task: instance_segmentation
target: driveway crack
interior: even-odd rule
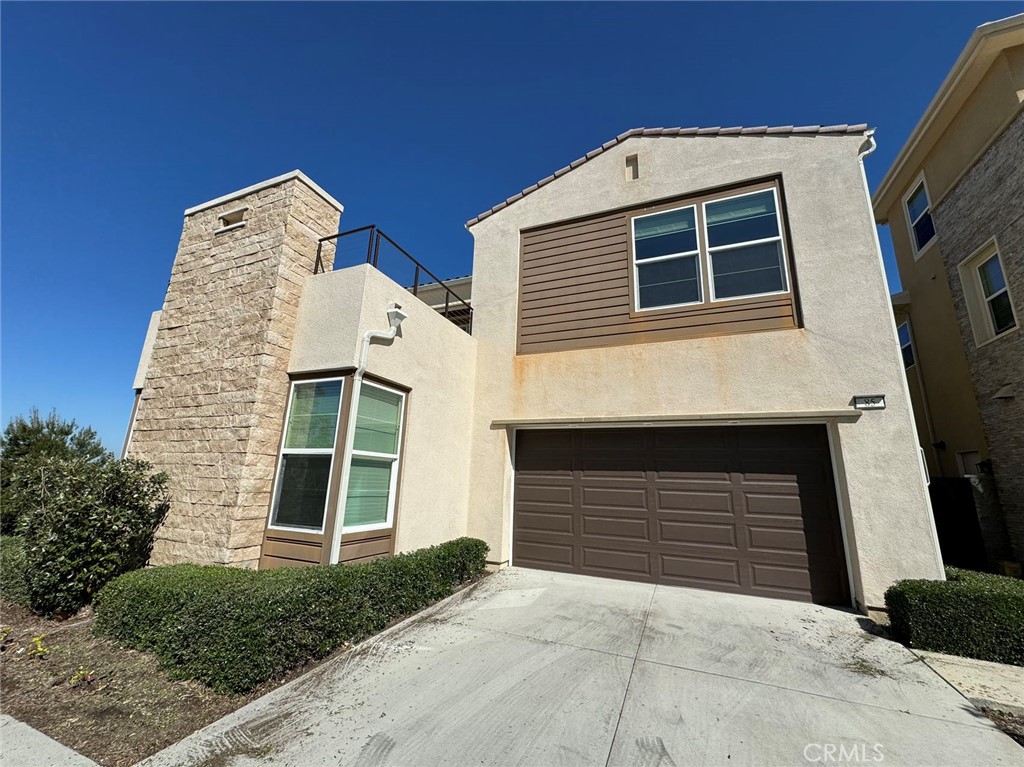
[[[656,583],[655,585],[645,614],[644,623],[634,656],[629,676],[624,692],[620,709],[606,759],[605,767],[609,767],[611,756],[613,752],[626,702],[636,667],[638,659],[648,624],[654,599],[658,587]]]

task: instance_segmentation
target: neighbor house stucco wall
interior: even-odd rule
[[[474,332],[478,345],[476,392],[469,532],[491,544],[493,560],[509,559],[512,460],[508,431],[493,424],[498,419],[629,416],[642,423],[644,416],[684,417],[696,414],[831,411],[847,409],[854,394],[886,394],[887,410],[865,413],[858,421],[832,424],[844,486],[841,499],[845,509],[856,591],[861,604],[880,605],[885,587],[903,577],[941,577],[940,563],[886,287],[858,159],[864,136],[633,138],[611,148],[562,177],[474,225]],[[520,234],[521,229],[762,177],[780,173],[784,184],[804,327],[799,329],[522,356],[515,356]],[[625,157],[638,154],[639,179],[627,178]]]
[[[398,492],[396,553],[429,546],[466,534],[474,388],[476,369],[476,340],[379,271],[365,264],[307,278],[299,310],[289,369],[290,374],[351,369],[356,367],[362,335],[367,331],[388,329],[387,308],[397,302],[408,315],[401,326],[400,336],[390,343],[373,342],[370,347],[366,373],[410,390],[408,395]]]

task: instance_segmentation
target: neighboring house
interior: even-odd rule
[[[165,302],[146,341],[128,450],[170,473],[175,501],[152,554],[155,564],[188,560],[263,567],[359,561],[468,534],[486,540],[495,563],[868,608],[882,606],[884,589],[901,577],[942,578],[942,568],[862,162],[874,145],[866,126],[630,130],[467,224],[475,240],[472,283],[463,277],[446,287],[374,228],[337,236],[341,205],[298,171],[189,209]],[[353,237],[360,239],[360,266],[333,260]],[[384,251],[401,264],[401,282],[385,277]]]
[[[989,560],[1024,559],[1024,335],[1019,331],[1024,315],[1024,14],[978,27],[872,198],[877,222],[889,224],[903,289],[892,297],[919,434],[933,478],[971,477]],[[937,486],[949,492],[949,483]]]

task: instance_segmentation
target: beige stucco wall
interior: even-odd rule
[[[492,427],[495,419],[622,416],[687,416],[694,414],[829,411],[847,409],[854,394],[885,393],[889,408],[832,427],[837,449],[856,592],[861,604],[880,605],[885,587],[903,577],[942,577],[887,291],[858,159],[864,136],[632,138],[470,228],[474,238],[474,334],[479,344],[476,395],[469,533],[489,541],[496,560],[509,559],[512,468],[507,431]],[[520,229],[778,173],[783,176],[804,325],[801,329],[515,357]],[[625,157],[639,155],[639,179],[627,180]]]
[[[406,551],[443,542],[466,534],[476,352],[476,341],[392,280],[366,264],[307,278],[298,314],[288,373],[337,370],[355,367],[364,331],[389,329],[386,311],[393,301],[409,314],[401,327],[401,335],[389,344],[371,344],[366,373],[409,388],[398,493],[396,551]]]

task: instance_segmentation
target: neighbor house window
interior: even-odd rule
[[[914,245],[915,253],[919,253],[935,236],[935,231],[930,210],[930,203],[924,179],[921,179],[905,200],[907,213]]]
[[[1016,326],[1011,302],[998,253],[996,253],[981,264],[978,268],[981,289],[987,308],[987,314],[991,321],[994,334],[998,335]]]
[[[700,259],[697,236],[696,206],[684,208],[633,218],[634,246],[634,279],[636,287],[636,306],[640,309],[672,307],[702,302]]]
[[[668,308],[788,292],[787,268],[777,190],[771,187],[747,193],[720,195],[699,203],[664,211],[637,216],[632,219],[634,306],[637,311]]]
[[[315,532],[322,532],[325,515],[337,434],[343,383],[341,379],[324,379],[313,381],[293,382],[279,461],[271,522],[272,527],[294,528]]]
[[[404,405],[404,393],[378,385],[362,382],[355,416],[356,422],[348,487],[346,493],[343,529],[348,532],[390,527],[393,523]]]
[[[980,346],[1018,327],[1011,294],[1005,278],[1005,273],[997,245],[993,240],[960,264],[958,268],[976,343]]]
[[[905,368],[908,369],[915,364],[915,360],[910,331],[910,327],[908,323],[902,323],[897,328],[902,357]]]
[[[713,299],[726,299],[785,292],[787,288],[785,261],[775,189],[771,189],[703,204],[704,212]]]

